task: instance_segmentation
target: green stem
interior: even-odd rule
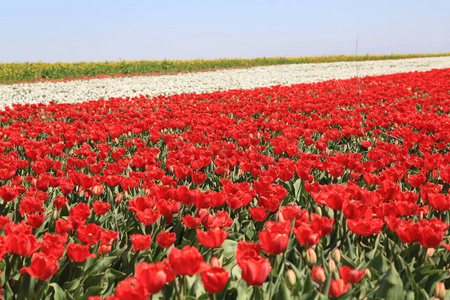
[[[177,299],[180,300],[181,300],[181,295],[184,282],[184,275],[181,275],[179,278],[178,294]]]
[[[39,282],[37,290],[34,298],[35,300],[39,299],[39,297],[44,280],[43,282],[43,280],[39,280]]]

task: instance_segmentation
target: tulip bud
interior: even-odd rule
[[[330,261],[329,259],[328,265],[328,269],[330,273],[334,272],[336,270],[336,266],[335,261],[331,259]]]
[[[53,214],[53,220],[56,220],[58,216],[58,212],[56,209]]]
[[[296,278],[297,280],[295,272],[291,269],[288,269],[286,273],[286,280],[287,282],[290,286],[294,286],[296,283]]]
[[[427,248],[426,255],[428,257],[432,257],[434,255],[435,249],[433,248]]]
[[[365,275],[370,281],[371,277],[371,273],[369,269],[365,269],[364,271],[365,273]]]
[[[317,262],[317,256],[314,250],[315,249],[309,248],[306,251],[306,262],[309,267],[314,266]]]
[[[220,267],[220,262],[218,258],[216,257],[212,257],[211,260],[211,265],[213,268],[216,267]]]
[[[285,220],[282,213],[280,212],[282,211],[278,211],[276,214],[276,222],[281,222],[285,221]]]
[[[312,278],[315,282],[319,284],[323,284],[325,282],[326,278],[325,271],[323,267],[319,266],[318,267],[314,267],[312,270]]]
[[[337,248],[335,248],[333,252],[331,254],[331,258],[337,263],[339,263],[341,259],[341,257],[340,250]]]
[[[443,282],[438,282],[435,289],[434,294],[434,296],[440,299],[444,299],[446,295],[446,291],[445,286]]]
[[[123,197],[122,193],[118,193],[115,198],[115,202],[116,204],[120,204],[122,202],[123,198]]]

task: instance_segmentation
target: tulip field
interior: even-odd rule
[[[0,111],[0,275],[1,294],[4,299],[133,299],[435,299],[450,299],[450,240],[448,232],[450,221],[450,68],[420,72],[412,72],[310,83],[198,93],[153,96],[117,97],[76,103],[14,104]]]

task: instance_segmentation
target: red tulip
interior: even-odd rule
[[[365,272],[365,270],[360,271],[356,269],[351,269],[350,267],[346,266],[341,266],[343,267],[339,267],[339,273],[341,278],[347,283],[356,283],[360,281],[364,276]]]
[[[95,258],[96,256],[95,254],[91,254],[89,250],[89,245],[83,245],[72,243],[70,243],[67,248],[67,256],[74,261],[78,262],[82,262],[84,261],[88,258]]]
[[[239,266],[242,271],[242,275],[241,273],[242,278],[247,284],[252,285],[262,285],[265,281],[268,275],[271,271],[270,261],[266,259],[259,255],[254,257],[244,259]]]
[[[91,223],[86,226],[82,225],[77,230],[77,236],[81,242],[85,243],[89,245],[92,245],[96,243],[101,240],[102,227],[98,225]]]
[[[31,267],[24,267],[20,270],[21,274],[26,272],[32,276],[41,280],[46,280],[52,276],[56,273],[58,269],[58,265],[56,260],[52,257],[47,256],[43,253],[35,253],[32,257]]]
[[[249,209],[249,213],[253,220],[258,221],[263,221],[268,217],[269,213],[270,212],[266,212],[265,208],[263,206],[259,206],[257,207],[252,207]]]
[[[17,233],[13,234],[8,234],[5,241],[6,247],[8,252],[13,253],[20,255],[26,256],[30,256],[41,248],[43,242],[39,242],[35,236],[31,234]]]
[[[197,238],[199,243],[206,247],[211,248],[215,248],[220,246],[224,241],[227,237],[229,233],[228,231],[225,231],[218,227],[209,230],[205,232],[200,229],[197,228],[196,233],[197,231]]]
[[[133,247],[132,251],[135,252],[139,250],[145,250],[150,248],[151,242],[151,237],[152,236],[148,235],[135,234],[130,236],[130,239],[133,245]]]
[[[5,185],[0,187],[0,198],[7,202],[13,201],[17,196],[18,194],[16,190],[10,186],[9,185]]]
[[[92,206],[93,206],[94,212],[98,215],[102,215],[106,214],[109,210],[111,205],[108,203],[107,203],[100,201],[95,201]]]
[[[329,290],[328,295],[336,297],[338,297],[340,296],[347,291],[350,287],[350,283],[348,283],[346,284],[343,279],[333,279],[335,280],[331,280]]]
[[[158,262],[155,264],[151,264],[144,262],[137,264],[135,271],[135,276],[138,281],[143,285],[146,291],[152,294],[158,293],[167,282],[173,280],[173,276],[166,265],[162,262]]]
[[[289,235],[291,227],[290,226],[289,221],[279,222],[277,223],[269,221],[266,224],[267,229],[263,230],[259,233],[259,239],[263,248],[267,254],[273,254],[277,255],[285,251],[288,245],[289,241]]]
[[[210,269],[205,271],[201,274],[201,279],[205,288],[205,290],[209,293],[214,294],[212,293],[217,293],[223,290],[223,289],[227,283],[229,278],[229,273],[222,267],[214,267]]]
[[[186,246],[181,250],[177,248],[172,248],[169,254],[168,262],[171,270],[174,274],[179,275],[191,275],[200,273],[209,268],[209,265],[205,263],[203,257],[200,253],[196,247]]]
[[[176,233],[172,232],[161,231],[158,235],[157,234],[156,240],[159,245],[164,248],[170,248],[175,242],[177,240]]]
[[[129,277],[119,283],[115,291],[116,299],[123,300],[145,300],[149,299],[150,295],[146,290],[144,286],[140,281],[133,277]]]
[[[312,279],[316,282],[320,284],[322,284],[325,282],[326,278],[325,271],[323,267],[319,266],[312,268]]]

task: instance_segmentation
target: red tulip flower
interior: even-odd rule
[[[320,284],[322,284],[325,282],[326,278],[325,271],[323,267],[319,266],[312,268],[312,279],[316,282]]]
[[[42,242],[39,242],[35,236],[31,234],[17,233],[13,234],[8,234],[5,241],[6,247],[8,252],[20,255],[26,256],[30,256],[39,250],[42,246]]]
[[[52,276],[56,273],[58,269],[58,265],[56,260],[52,257],[47,256],[43,253],[35,253],[32,257],[31,267],[23,267],[20,272],[22,274],[26,272],[32,276],[41,280],[46,280]]]
[[[78,262],[82,262],[84,261],[88,258],[95,258],[96,256],[95,254],[91,254],[89,250],[89,245],[83,245],[72,243],[70,243],[67,248],[67,256],[74,261]]]
[[[331,296],[338,297],[340,296],[347,291],[350,287],[350,283],[347,283],[347,285],[343,279],[334,279],[336,280],[331,280],[328,295]]]
[[[172,232],[161,231],[158,235],[157,234],[156,240],[159,245],[164,248],[170,248],[175,242],[177,240],[176,233]]]
[[[17,196],[18,194],[16,190],[10,186],[9,185],[5,185],[5,186],[0,187],[0,198],[7,202],[13,201]]]
[[[356,283],[360,281],[364,276],[365,274],[365,270],[360,271],[356,269],[351,269],[350,267],[346,266],[341,266],[343,267],[339,267],[339,273],[341,278],[347,283]]]
[[[191,275],[200,273],[209,268],[209,265],[205,263],[203,257],[196,247],[186,246],[181,250],[177,248],[172,248],[169,255],[168,263],[172,272],[177,275]]]
[[[250,258],[244,259],[239,266],[242,271],[242,275],[241,273],[242,278],[247,284],[252,285],[262,285],[265,281],[268,275],[271,271],[271,268],[269,260],[262,257],[258,255],[258,256]]]
[[[130,236],[130,239],[133,245],[133,247],[132,251],[135,252],[139,250],[145,250],[150,248],[151,242],[151,237],[152,236],[148,235],[135,234]]]
[[[263,248],[267,254],[273,254],[277,255],[285,251],[288,245],[289,241],[289,234],[291,229],[289,221],[279,222],[277,223],[269,221],[266,224],[267,229],[263,230],[259,233],[259,239]]]
[[[259,207],[252,207],[249,209],[249,213],[253,220],[258,221],[263,221],[268,217],[269,213],[270,212],[266,212],[265,208],[261,206],[257,206]]]
[[[98,215],[103,215],[107,213],[110,208],[111,205],[108,203],[107,203],[100,201],[95,201],[92,206],[93,206],[94,212]]]
[[[217,293],[223,290],[223,289],[227,283],[229,278],[229,273],[222,267],[214,267],[210,269],[205,271],[201,274],[201,279],[205,288],[206,291],[211,294],[216,293]]]
[[[225,231],[218,227],[209,230],[205,232],[200,229],[196,228],[198,242],[204,246],[210,248],[215,248],[220,246],[224,241],[227,237],[229,233],[228,231]]]
[[[135,271],[135,276],[138,281],[143,285],[146,291],[152,294],[158,293],[162,288],[168,281],[172,281],[174,276],[171,273],[168,268],[165,264],[161,262],[157,262],[156,264],[151,264],[144,262],[137,264]]]
[[[149,299],[150,295],[146,290],[144,286],[140,281],[133,277],[129,277],[119,283],[115,291],[115,299],[126,300],[145,300]]]
[[[81,242],[85,243],[89,245],[92,245],[98,242],[101,238],[102,231],[102,227],[98,225],[91,223],[85,226],[84,225],[80,226],[77,230],[77,236]]]

